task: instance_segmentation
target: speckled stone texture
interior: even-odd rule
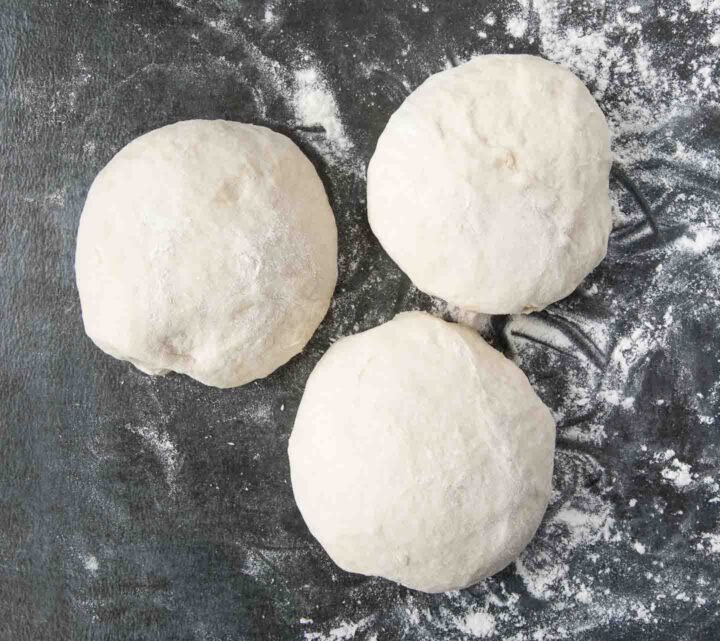
[[[720,113],[717,106],[720,15],[710,2],[656,3],[418,1],[60,0],[3,0],[0,8],[0,639],[9,641],[437,640],[453,639],[713,641],[720,636],[720,470],[718,447],[720,300]],[[455,319],[454,312],[418,292],[381,249],[366,223],[364,169],[384,124],[406,95],[430,74],[478,53],[537,53],[571,66],[590,87],[611,124],[616,161],[611,178],[615,221],[608,257],[570,297],[531,317],[480,318],[484,336],[520,365],[559,422],[552,503],[535,540],[517,563],[470,590],[440,595],[419,594],[380,579],[348,574],[336,568],[307,530],[292,498],[286,448],[303,385],[316,362],[335,338],[374,326],[403,310],[420,308]],[[95,174],[129,141],[150,129],[188,118],[221,118],[265,125],[289,135],[312,159],[328,191],[339,225],[340,278],[332,309],[305,351],[268,378],[237,389],[214,390],[185,377],[150,378],[100,352],[84,334],[73,270],[75,236],[84,198]]]

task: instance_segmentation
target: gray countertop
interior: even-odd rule
[[[0,453],[0,640],[305,640],[312,641],[497,638],[507,640],[710,640],[720,638],[720,483],[718,413],[720,405],[720,112],[718,106],[720,7],[710,2],[521,2],[345,2],[205,0],[4,0],[0,5]],[[607,258],[572,296],[533,316],[475,319],[486,337],[521,366],[559,422],[553,501],[535,539],[516,564],[469,590],[441,595],[418,594],[384,580],[339,571],[308,532],[293,501],[285,448],[306,378],[331,341],[387,320],[400,310],[425,309],[452,319],[459,315],[417,291],[381,249],[366,223],[364,169],[386,120],[404,97],[430,74],[480,53],[533,52],[570,66],[588,83],[611,122],[616,159],[611,182],[616,218]],[[151,378],[101,353],[84,335],[72,267],[79,214],[92,179],[118,149],[149,129],[187,118],[221,118],[267,125],[292,137],[316,164],[339,222],[340,277],[332,310],[304,352],[266,379],[232,390],[211,389],[182,376]]]

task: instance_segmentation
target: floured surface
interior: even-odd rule
[[[642,3],[556,3],[402,2],[371,9],[351,3],[268,2],[242,8],[235,1],[118,2],[100,6],[58,1],[46,4],[12,1],[0,8],[3,92],[3,240],[2,331],[3,447],[0,609],[13,632],[32,626],[34,638],[96,637],[193,640],[300,639],[335,641],[348,639],[679,640],[715,639],[720,624],[720,470],[718,449],[720,281],[720,121],[717,59],[720,52],[720,7],[713,1]],[[390,114],[427,75],[479,53],[537,53],[567,65],[588,83],[611,124],[616,164],[611,182],[615,221],[608,257],[572,297],[528,318],[464,317],[515,359],[555,414],[559,427],[553,502],[536,538],[517,564],[469,591],[433,596],[417,594],[380,580],[346,574],[335,568],[305,528],[292,499],[285,449],[305,379],[335,338],[371,327],[405,309],[422,308],[457,317],[457,313],[419,294],[381,251],[366,222],[364,167]],[[291,136],[318,166],[338,220],[341,277],[330,314],[304,353],[264,380],[236,390],[210,390],[181,377],[153,380],[99,353],[83,335],[71,265],[77,222],[88,185],[113,153],[142,132],[190,117],[223,118],[267,125]]]

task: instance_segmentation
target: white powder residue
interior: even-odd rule
[[[677,244],[680,249],[684,249],[696,254],[701,254],[713,247],[717,246],[720,239],[720,233],[714,230],[706,229],[701,229],[694,233],[692,238],[684,236],[679,239]]]
[[[569,544],[573,547],[590,543],[602,539],[606,541],[616,540],[610,531],[614,525],[614,520],[609,517],[609,509],[596,513],[569,507],[558,511],[552,522],[565,525],[569,533]]]
[[[712,533],[705,533],[701,535],[702,541],[697,545],[698,549],[703,550],[709,554],[720,554],[720,534]]]
[[[291,561],[294,557],[294,551],[290,549],[269,549],[263,550],[252,548],[246,549],[246,555],[240,567],[240,572],[245,575],[260,580],[274,580],[278,572],[277,568],[281,567]],[[241,540],[237,542],[240,547],[244,546],[244,542]],[[312,623],[311,619],[306,622]]]
[[[419,624],[420,620],[420,612],[416,608],[408,607],[406,610],[406,619],[410,624],[415,625]]]
[[[720,13],[720,0],[688,0],[688,9],[692,12]]]
[[[522,579],[529,594],[538,599],[547,600],[551,599],[555,594],[555,589],[567,575],[569,571],[569,566],[563,560],[558,560],[553,563],[548,563],[544,566],[538,569],[527,566],[521,556],[515,563],[517,573]],[[547,561],[551,560],[546,558]]]
[[[93,555],[87,555],[82,558],[83,562],[84,568],[93,574],[97,572],[99,568],[99,564],[97,558]]]
[[[457,626],[459,630],[475,638],[486,638],[494,635],[496,628],[495,618],[490,614],[486,612],[471,612],[466,615],[457,621]]]
[[[362,619],[354,623],[350,622],[344,621],[337,627],[332,629],[326,633],[318,632],[304,632],[304,638],[308,641],[343,641],[354,638],[358,632],[364,630],[372,621],[374,617],[370,616]]]
[[[267,567],[264,560],[258,558],[257,555],[250,552],[246,558],[240,569],[241,574],[255,578],[261,578],[267,570]]]
[[[265,7],[264,14],[264,21],[268,24],[272,24],[277,18],[274,12],[274,8],[272,3],[268,3]]]
[[[633,547],[640,555],[645,554],[646,550],[646,546],[640,542],[639,541],[635,541],[634,543],[633,541]]]
[[[607,433],[603,424],[590,422],[571,426],[565,428],[564,436],[570,440],[580,443],[592,444],[596,446],[602,445],[607,437]]]
[[[67,190],[63,187],[52,192],[47,195],[45,199],[46,203],[54,207],[62,207],[65,205],[65,201]]]
[[[339,111],[334,97],[322,76],[317,69],[311,67],[298,70],[294,73],[295,85],[295,91],[293,97],[293,106],[297,117],[300,124],[306,127],[322,127],[331,147],[340,151],[347,151],[352,145],[346,134],[339,115]]]
[[[566,561],[574,549],[589,546],[599,541],[610,543],[618,541],[618,535],[613,532],[615,522],[610,516],[610,507],[596,499],[590,499],[591,504],[582,509],[570,506],[561,508],[546,528],[562,538],[543,555],[534,555],[532,549],[522,555],[516,563],[518,574],[523,580],[530,594],[539,599],[550,600],[556,595],[558,589],[568,593],[573,590],[568,582],[569,567]]]
[[[177,473],[182,462],[181,458],[176,447],[166,433],[153,426],[139,426],[127,425],[126,429],[140,436],[157,457],[163,468],[167,485],[168,485],[171,495],[175,493],[176,489],[176,481]]]
[[[333,165],[355,175],[364,175],[364,166],[360,168],[357,159],[350,154],[354,147],[343,126],[336,100],[328,82],[318,67],[309,64],[314,57],[302,50],[297,50],[298,63],[292,65],[282,64],[268,55],[254,42],[247,38],[242,28],[234,26],[224,18],[209,18],[201,9],[187,3],[176,0],[177,6],[244,49],[260,76],[252,88],[260,117],[266,118],[267,104],[274,98],[283,102],[291,108],[297,120],[298,133],[307,139]],[[270,1],[265,6],[262,19],[264,27],[272,26],[278,20],[276,3]]]
[[[587,586],[582,583],[581,584],[574,596],[575,600],[583,604],[588,604],[592,603],[593,599],[593,595],[591,589]]]
[[[720,490],[720,485],[713,477],[709,476],[702,477],[702,483],[713,493],[718,493]],[[716,498],[718,497],[713,497]]]
[[[692,483],[691,467],[689,464],[681,462],[676,457],[672,462],[670,466],[664,468],[661,472],[662,477],[670,481],[679,489],[685,488]]]
[[[527,21],[518,16],[514,16],[508,20],[506,30],[508,34],[515,38],[520,38],[524,35],[526,31],[528,26]]]
[[[594,86],[596,97],[602,99],[610,87],[622,98],[606,112],[615,135],[624,131],[641,129],[657,122],[658,110],[664,108],[675,112],[682,104],[694,105],[699,97],[717,99],[720,95],[720,85],[703,80],[707,67],[715,68],[715,59],[702,54],[690,70],[691,77],[687,80],[677,72],[669,72],[661,53],[646,44],[640,30],[642,15],[639,6],[633,5],[624,12],[608,13],[604,18],[598,17],[597,22],[588,19],[583,27],[563,25],[569,9],[567,3],[554,0],[534,0],[532,10],[537,20],[542,52],[547,57],[568,67]],[[637,83],[637,74],[644,78],[642,83]],[[527,15],[521,14],[522,19],[527,19]],[[711,10],[701,7],[696,10]]]

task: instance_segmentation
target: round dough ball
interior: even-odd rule
[[[173,124],[145,134],[122,149],[99,174],[90,189],[78,230],[76,272],[86,333],[102,350],[151,374],[182,372],[206,384],[221,387],[234,387],[267,375],[301,351],[327,312],[337,277],[337,239],[335,221],[322,184],[312,164],[289,138],[263,127],[224,121],[193,120]]]
[[[437,592],[467,587],[495,573],[515,559],[531,539],[545,511],[551,491],[555,428],[550,412],[536,396],[523,372],[468,327],[444,322],[425,313],[411,312],[373,329],[338,341],[322,358],[308,380],[290,440],[289,453],[294,497],[310,530],[340,567],[352,572],[385,577],[421,591]]]
[[[525,55],[486,55],[428,78],[395,112],[381,136],[368,169],[368,213],[372,229],[388,253],[420,289],[469,311],[488,313],[514,313],[538,310],[571,293],[606,254],[611,218],[608,187],[610,163],[609,132],[604,116],[583,83],[566,69],[543,59]]]

